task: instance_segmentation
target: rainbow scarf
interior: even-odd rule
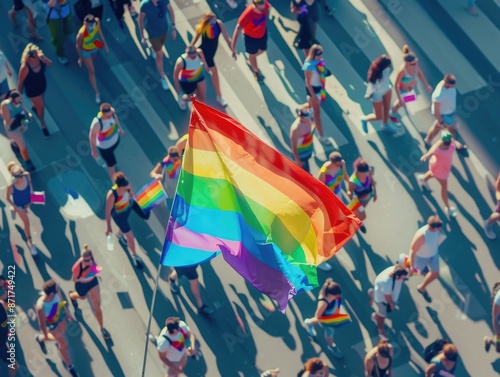
[[[64,318],[64,306],[66,305],[66,301],[61,301],[57,303],[54,303],[50,311],[49,315],[46,316],[46,322],[50,325],[55,325],[62,321]]]
[[[98,23],[97,22],[93,30],[89,33],[88,28],[85,26],[81,27],[84,29],[83,32],[83,38],[82,49],[86,51],[92,51],[96,49],[100,49],[104,47],[104,43],[99,39],[99,34],[100,24]]]
[[[299,144],[297,147],[298,153],[300,160],[307,160],[312,156],[314,148],[313,143],[313,132],[310,133],[306,135],[305,135],[299,139]]]
[[[219,36],[220,32],[220,28],[217,23],[213,25],[212,25],[208,23],[208,24],[205,25],[202,32],[203,36],[204,36],[210,39],[215,39]]]
[[[351,323],[351,319],[349,315],[344,307],[341,303],[341,297],[336,302],[331,314],[324,315],[317,320],[324,326],[337,328],[342,327],[350,323]]]
[[[325,62],[322,60],[317,63],[316,68],[319,74],[320,78],[321,85],[320,98],[321,102],[324,102],[326,99],[326,92],[325,88],[326,78],[326,73]]]
[[[320,171],[321,173],[325,173],[325,184],[336,194],[338,194],[340,190],[340,184],[344,178],[344,173],[342,168],[341,167],[335,175],[331,175],[328,170],[326,164],[325,164],[321,167]]]
[[[135,195],[135,199],[137,203],[143,211],[146,212],[151,210],[162,202],[168,197],[161,183],[158,180],[154,179],[148,183],[141,188]]]
[[[101,142],[108,140],[109,140],[115,135],[118,133],[118,125],[115,121],[106,131],[100,130],[97,136],[98,141]],[[102,112],[99,112],[97,116],[100,119],[102,116]],[[101,121],[102,123],[102,118]]]
[[[114,204],[114,208],[116,213],[123,213],[127,211],[131,206],[132,204],[129,196],[127,191],[126,195],[120,196],[119,195]],[[117,190],[117,185],[112,186],[112,190]]]
[[[201,78],[203,74],[203,68],[201,65],[196,69],[182,69],[179,75],[179,80],[183,82],[198,82]]]
[[[318,285],[316,266],[322,261],[331,258],[355,233],[361,223],[327,187],[276,150],[265,143],[228,115],[216,110],[201,102],[194,100],[193,104],[188,139],[176,194],[171,212],[160,264],[168,266],[190,266],[205,262],[221,253],[227,263],[261,292],[278,302],[281,312],[285,310],[289,300],[299,292],[309,290]]]
[[[168,154],[163,160],[161,164],[162,166],[165,170],[169,177],[169,178],[173,179],[177,177],[179,172],[179,169],[181,165],[181,160],[179,159],[176,161],[174,163]]]

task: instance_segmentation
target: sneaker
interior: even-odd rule
[[[221,96],[217,96],[216,99],[219,104],[223,107],[227,107],[228,104],[227,103],[223,97]]]
[[[80,376],[76,371],[74,367],[74,365],[71,365],[67,367],[67,369],[71,375],[73,377],[78,377]]]
[[[132,258],[135,266],[137,269],[142,269],[143,267],[143,263],[141,259],[136,255],[135,254]]]
[[[101,332],[102,334],[105,339],[111,339],[111,336],[107,329],[103,328],[102,327]]]
[[[325,136],[320,136],[319,138],[320,142],[324,145],[332,145],[331,141]]]
[[[336,344],[332,344],[327,347],[328,349],[332,354],[335,358],[339,359],[343,358],[343,355],[341,351]]]
[[[360,229],[360,230],[362,233],[366,234],[367,231],[365,226],[362,224],[359,229]]]
[[[11,139],[10,146],[11,144],[11,149],[12,149],[14,153],[18,153],[20,150],[18,145],[12,140]]]
[[[11,214],[11,219],[14,220],[16,219],[17,212],[15,210],[13,206],[11,206],[9,207]]]
[[[483,227],[485,234],[488,239],[492,240],[496,239],[496,235],[493,231],[491,226],[488,223],[488,219],[485,219],[483,223]]]
[[[238,5],[235,0],[226,0],[226,2],[231,9],[235,9],[239,6]]]
[[[396,131],[389,126],[391,125],[385,124],[387,125],[382,125],[380,129],[383,132],[393,133]]]
[[[182,98],[183,94],[182,93],[179,95],[178,102],[179,108],[184,111],[187,109],[187,101]]]
[[[170,285],[170,289],[173,294],[179,294],[180,291],[179,286],[176,281],[175,279],[169,279]]]
[[[152,344],[156,347],[157,347],[157,339],[154,335],[150,334],[148,336],[149,342],[150,340]]]
[[[479,14],[475,8],[476,7],[470,6],[472,7],[467,7],[467,11],[470,15],[474,16],[478,16]]]
[[[454,207],[445,208],[445,212],[450,218],[454,217],[453,218],[457,216],[457,209]]]
[[[430,192],[431,190],[431,189],[428,183],[424,178],[424,176],[423,174],[419,174],[417,177],[417,180],[420,186],[426,190]]]
[[[213,309],[209,307],[205,304],[204,304],[199,308],[198,309],[198,314],[206,315],[210,315],[214,313],[214,309]]]
[[[161,79],[161,85],[164,90],[167,91],[169,90],[169,87],[165,76],[164,75]]]
[[[389,119],[395,124],[399,125],[400,124],[400,120],[398,114],[394,113],[390,113],[389,115]]]
[[[37,256],[38,254],[38,250],[37,250],[35,245],[31,242],[29,243],[28,244],[28,245],[30,252],[32,256]]]
[[[64,66],[69,64],[69,62],[67,58],[65,57],[58,57],[58,60],[61,65],[65,65]]]
[[[253,73],[255,78],[258,82],[262,82],[263,81],[263,77],[260,71],[254,71]]]
[[[492,344],[490,338],[486,336],[485,338],[484,336],[485,350],[487,352],[489,352],[491,345]]]
[[[43,129],[42,127],[42,133],[47,140],[50,136],[50,134],[47,128],[48,127],[44,127]]]
[[[305,319],[304,322],[306,326],[308,332],[311,337],[316,337],[317,335],[317,333],[315,327],[311,324],[309,319]]]
[[[125,246],[128,246],[128,242],[124,234],[123,233],[119,233],[118,232],[117,237],[119,241],[119,243],[120,243]]]
[[[372,306],[374,301],[374,290],[375,289],[371,288],[367,291],[369,298],[369,302],[370,306]],[[375,314],[374,312],[373,314]]]
[[[332,266],[328,263],[326,262],[324,262],[320,264],[316,267],[319,269],[323,271],[327,272],[332,270]]]
[[[360,119],[362,129],[364,133],[368,133],[368,123],[366,119],[365,120],[364,116],[361,116]]]
[[[78,308],[78,304],[77,300],[71,298],[71,293],[74,293],[74,291],[69,291],[68,293],[68,297],[69,297],[74,308],[76,311]]]
[[[45,354],[47,354],[47,350],[46,347],[45,342],[39,340],[39,334],[35,334],[34,338],[39,345],[41,349],[41,351]]]
[[[96,94],[95,99],[96,104],[100,104],[101,102],[101,98],[100,94]]]

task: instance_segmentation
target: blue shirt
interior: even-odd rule
[[[149,37],[155,37],[162,36],[166,34],[168,30],[168,25],[167,14],[168,10],[167,7],[169,4],[169,0],[158,0],[156,7],[151,0],[141,0],[140,12],[145,13],[145,28],[147,32]]]
[[[50,14],[49,19],[52,20],[61,19],[69,16],[70,12],[70,4],[68,0],[56,0],[55,6],[52,9],[52,11],[50,11],[51,8],[47,5],[49,1],[50,0],[42,0],[44,5],[44,6],[47,16]]]

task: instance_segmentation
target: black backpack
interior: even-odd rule
[[[428,345],[424,350],[424,358],[427,363],[430,363],[433,358],[440,352],[441,352],[444,346],[445,345],[449,342],[445,339],[437,339],[437,340]]]

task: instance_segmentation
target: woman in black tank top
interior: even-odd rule
[[[376,347],[369,351],[365,357],[364,363],[365,369],[365,375],[372,377],[388,377],[392,376],[392,366],[393,350],[393,346],[385,340],[381,340]]]

